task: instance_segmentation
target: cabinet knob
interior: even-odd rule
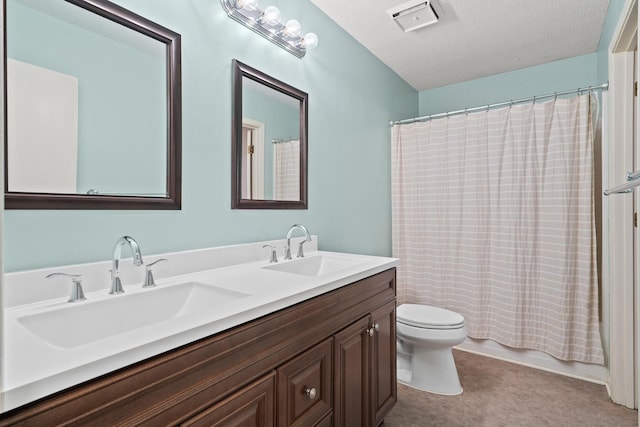
[[[373,335],[374,337],[375,332],[379,331],[379,324],[377,323],[375,323],[372,327],[366,330],[367,334],[372,337]]]
[[[315,399],[317,395],[317,391],[315,387],[311,388],[307,387],[305,387],[304,391],[306,396],[311,400],[313,400]]]

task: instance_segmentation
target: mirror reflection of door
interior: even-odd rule
[[[242,177],[242,198],[253,200],[264,200],[264,131],[265,123],[247,118],[243,118],[242,137],[242,169],[244,173]]]
[[[7,58],[7,126],[8,134],[6,152],[9,167],[7,171],[8,188],[12,191],[25,192],[58,193],[77,193],[78,131],[78,78],[20,61]]]
[[[167,127],[167,44],[157,39],[67,1],[7,0],[6,51],[8,60],[7,73],[8,122],[7,123],[8,192],[76,194],[123,195],[157,197],[167,197]],[[56,183],[60,174],[53,166],[39,167],[47,164],[60,166],[70,178],[64,185]]]
[[[242,198],[248,200],[267,200],[290,201],[300,200],[299,176],[289,182],[297,187],[280,197],[277,190],[278,183],[275,173],[277,164],[280,168],[293,167],[288,171],[284,170],[282,176],[288,176],[294,173],[299,175],[300,165],[289,162],[276,162],[276,145],[273,141],[300,139],[300,101],[293,97],[267,85],[261,84],[249,78],[244,77],[242,94],[243,140],[247,139],[248,135],[244,128],[256,129],[258,125],[248,120],[248,118],[262,125],[263,137],[256,143],[254,134],[253,155],[247,151],[252,149],[250,144],[243,148],[243,159],[241,176],[242,184]],[[295,161],[300,162],[299,153]],[[246,162],[253,157],[253,161]]]

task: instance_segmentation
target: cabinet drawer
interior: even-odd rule
[[[271,427],[275,425],[274,418],[275,396],[275,375],[273,372],[250,384],[237,392],[194,417],[182,423],[182,427],[212,426],[257,427]]]
[[[308,425],[315,425],[331,412],[333,394],[332,373],[332,338],[329,338],[301,354],[277,369],[278,416],[277,420],[278,426]]]

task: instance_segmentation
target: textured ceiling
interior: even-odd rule
[[[610,0],[432,0],[433,7],[441,18],[438,23],[412,32],[404,33],[385,11],[408,0],[310,0],[318,7],[412,86],[420,91],[589,53],[596,52]]]

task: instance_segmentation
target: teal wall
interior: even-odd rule
[[[384,255],[391,254],[391,233],[389,119],[414,116],[418,113],[418,93],[402,80],[307,0],[279,0],[270,2],[281,8],[284,19],[297,18],[305,31],[317,32],[320,45],[300,60],[227,17],[218,0],[114,0],[118,4],[182,34],[183,146],[183,209],[179,211],[45,211],[5,210],[3,236],[5,272],[109,259],[116,239],[122,235],[131,235],[138,241],[144,254],[150,254],[281,238],[293,223],[304,223],[312,233],[320,235],[321,249]],[[309,93],[309,210],[230,210],[231,108],[231,62],[233,57]]]
[[[598,80],[598,53],[594,53],[518,70],[420,92],[419,97],[419,115],[426,115],[440,113],[530,97],[605,83]]]
[[[598,52],[504,73],[494,75],[474,80],[423,91],[419,93],[419,116],[440,113],[530,97],[602,84],[608,82],[608,65],[607,50],[626,0],[611,0],[599,45]]]

